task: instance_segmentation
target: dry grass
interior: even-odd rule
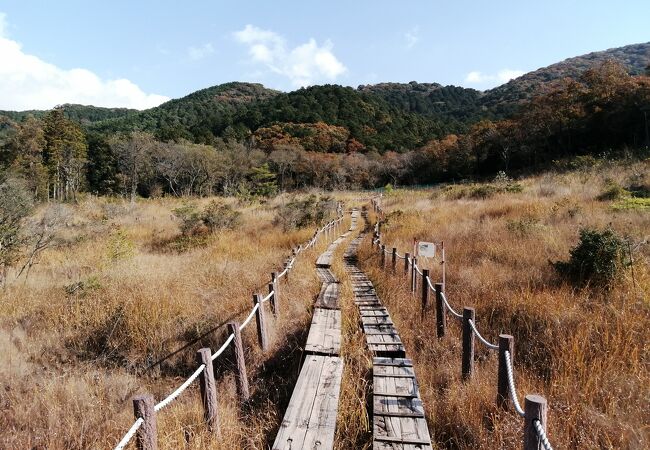
[[[135,205],[90,198],[75,207],[69,207],[61,243],[45,252],[27,280],[21,279],[0,292],[0,352],[3,358],[0,367],[0,447],[10,449],[34,448],[63,449],[107,448],[115,445],[133,421],[130,397],[139,392],[151,392],[159,401],[181,383],[195,368],[195,351],[201,347],[217,348],[224,340],[224,324],[229,320],[242,320],[252,306],[252,292],[266,292],[270,272],[279,268],[292,247],[307,241],[314,229],[286,232],[272,225],[273,205],[243,208],[243,225],[235,230],[217,232],[186,252],[178,253],[160,249],[159,242],[176,237],[179,227],[171,212],[181,202],[172,200],[144,201]],[[223,437],[217,441],[204,431],[197,383],[159,414],[160,448],[263,448],[276,431],[293,386],[313,300],[319,287],[312,263],[324,243],[300,256],[288,283],[281,282],[281,319],[272,322],[272,348],[264,355],[257,346],[254,323],[243,332],[252,394],[250,405],[242,406],[237,403],[229,351],[215,368],[219,378],[219,397]]]
[[[626,178],[649,173],[647,162],[629,166],[616,166],[579,174],[547,175],[523,181],[524,193],[504,193],[485,200],[452,200],[449,192],[457,188],[428,191],[399,191],[384,199],[384,210],[390,214],[382,235],[385,242],[397,246],[401,254],[412,249],[412,239],[444,241],[447,252],[447,297],[456,310],[468,305],[476,308],[478,328],[493,342],[500,331],[514,335],[516,380],[520,396],[539,392],[549,400],[549,437],[556,448],[642,449],[650,446],[650,369],[649,362],[650,276],[647,244],[636,251],[634,268],[625,270],[611,291],[574,288],[560,279],[548,261],[566,260],[570,249],[576,244],[580,227],[611,227],[634,243],[644,240],[650,228],[650,216],[646,211],[614,210],[611,203],[596,200],[611,178],[625,183]],[[360,252],[360,259],[390,311],[410,356],[415,360],[417,374],[434,442],[440,448],[518,448],[521,437],[521,419],[513,413],[496,409],[496,358],[477,342],[478,358],[475,377],[466,384],[460,380],[460,327],[450,318],[448,336],[440,342],[435,338],[435,313],[431,309],[421,321],[419,296],[411,297],[403,275],[393,276],[378,268],[378,260],[367,239]],[[435,280],[440,278],[439,264],[429,263]]]

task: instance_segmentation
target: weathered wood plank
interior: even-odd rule
[[[273,446],[274,450],[290,450],[321,448],[325,449],[333,447],[339,396],[343,367],[343,360],[338,357],[329,357],[317,355],[311,355],[306,358]]]
[[[310,329],[305,348],[306,353],[333,355],[338,355],[340,352],[341,336],[341,314],[340,310],[315,308]]]
[[[339,297],[339,283],[323,283],[320,293],[315,303],[315,307],[319,308],[338,309],[339,307],[338,299]]]

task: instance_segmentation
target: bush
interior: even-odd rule
[[[0,183],[0,285],[4,281],[6,269],[13,264],[20,255],[20,250],[23,244],[24,238],[21,228],[23,220],[31,211],[33,204],[32,196],[23,182],[18,180],[10,179]]]
[[[609,182],[606,186],[605,190],[596,198],[601,201],[606,201],[619,200],[630,196],[630,192],[618,184],[613,182]]]
[[[211,233],[221,229],[234,229],[239,223],[241,213],[237,211],[230,205],[213,200],[202,210],[198,210],[196,206],[192,204],[187,204],[173,210],[174,215],[181,220],[180,230],[183,236],[192,236]]]
[[[332,197],[326,196],[320,198],[315,195],[311,195],[305,199],[294,199],[288,203],[278,207],[278,211],[274,221],[274,225],[280,225],[286,230],[301,228],[312,225],[318,225],[335,213],[336,207],[336,202]]]
[[[594,229],[581,229],[580,234],[580,242],[571,250],[569,262],[559,261],[553,264],[560,275],[579,285],[589,284],[600,287],[609,287],[622,266],[622,260],[624,253],[624,242],[611,228],[601,231]]]

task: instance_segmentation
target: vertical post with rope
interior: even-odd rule
[[[406,252],[408,253],[405,253],[404,262],[404,275],[407,279],[408,280],[409,265],[410,253]]]
[[[507,369],[506,352],[509,352],[511,365],[512,365],[512,356],[514,353],[514,339],[512,335],[500,334],[498,344],[499,347],[497,385],[497,397],[496,401],[498,406],[504,409],[508,409],[508,395],[509,387]]]
[[[242,402],[246,402],[250,397],[250,396],[246,365],[244,355],[243,346],[240,329],[239,328],[239,323],[235,322],[229,322],[227,326],[229,333],[234,336],[233,343],[233,349],[235,358],[237,390]]]
[[[261,301],[261,294],[253,294],[253,306],[259,305],[256,314],[256,318],[258,339],[263,352],[265,352],[268,348],[268,339],[266,327],[266,319],[263,304]]]
[[[421,314],[423,318],[428,305],[429,299],[429,288],[427,280],[429,276],[429,269],[423,269],[422,281],[421,310]]]
[[[381,252],[381,257],[380,262],[382,270],[384,267],[385,269],[385,244],[381,244],[380,248]]]
[[[436,323],[437,337],[440,338],[444,337],[446,330],[446,320],[445,307],[443,297],[443,287],[442,283],[435,283],[436,299]]]
[[[394,274],[396,272],[397,256],[397,248],[395,247],[392,248],[391,259],[391,269]]]
[[[152,394],[144,394],[133,397],[134,414],[136,419],[142,418],[143,422],[136,434],[136,443],[138,450],[157,450],[157,421],[155,409],[154,398]]]
[[[269,301],[271,308],[271,309],[273,316],[277,318],[278,314],[277,307],[275,292],[275,286],[273,282],[268,283],[269,296],[270,295]]]
[[[275,316],[278,317],[279,315],[279,308],[280,300],[279,285],[280,285],[277,272],[271,272],[271,281],[273,288],[274,293],[272,297],[272,301],[271,305],[272,305]]]
[[[210,348],[203,348],[197,351],[196,360],[199,365],[203,364],[205,367],[200,376],[200,386],[201,398],[204,409],[204,418],[207,424],[208,430],[215,435],[219,435],[220,431],[218,414],[217,399],[217,391],[212,362]]]
[[[533,394],[530,394],[525,396],[524,413],[524,450],[543,450],[542,438],[539,435],[535,427],[535,422],[539,422],[542,430],[546,431],[547,415],[547,402],[545,398],[541,396]]]
[[[417,290],[417,268],[416,270],[417,262],[417,258],[413,256],[412,260],[411,281],[411,291],[414,296]]]
[[[462,376],[463,380],[469,380],[472,376],[474,365],[474,355],[475,345],[474,334],[470,323],[470,319],[473,323],[475,319],[475,312],[474,308],[468,307],[464,307],[463,312],[462,337]]]

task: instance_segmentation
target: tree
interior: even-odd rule
[[[280,190],[284,192],[285,186],[285,176],[292,168],[298,158],[298,154],[305,150],[299,145],[283,144],[276,146],[276,149],[269,155],[269,159],[273,165],[280,177]]]
[[[252,183],[251,193],[256,196],[263,197],[271,197],[277,193],[276,175],[270,171],[268,164],[266,163],[260,166],[252,168],[251,173],[251,185]]]
[[[98,194],[110,195],[116,193],[118,188],[118,182],[117,178],[118,170],[118,165],[117,158],[107,138],[97,133],[94,133],[88,136],[88,161],[87,174],[89,190]]]
[[[48,188],[49,196],[56,200],[76,200],[76,193],[80,191],[85,180],[84,171],[87,160],[87,146],[84,134],[79,125],[65,117],[60,107],[49,112],[44,119],[44,128],[45,146],[43,156],[44,163],[48,171]]]
[[[23,182],[15,179],[8,179],[0,184],[0,285],[5,283],[8,268],[15,262],[18,257],[22,243],[21,228],[21,224],[23,220],[30,212],[33,206],[32,196]]]
[[[151,134],[137,131],[132,133],[127,137],[118,137],[111,140],[110,145],[117,157],[118,161],[118,166],[124,177],[131,202],[134,202],[137,194],[140,182],[144,180],[149,181],[153,173],[153,153],[157,146],[157,143]]]
[[[32,116],[27,116],[21,123],[17,125],[16,132],[12,137],[8,145],[12,160],[10,168],[12,172],[24,179],[28,188],[34,197],[34,198],[47,199],[47,182],[48,175],[43,160],[43,153],[46,143],[42,122]]]

